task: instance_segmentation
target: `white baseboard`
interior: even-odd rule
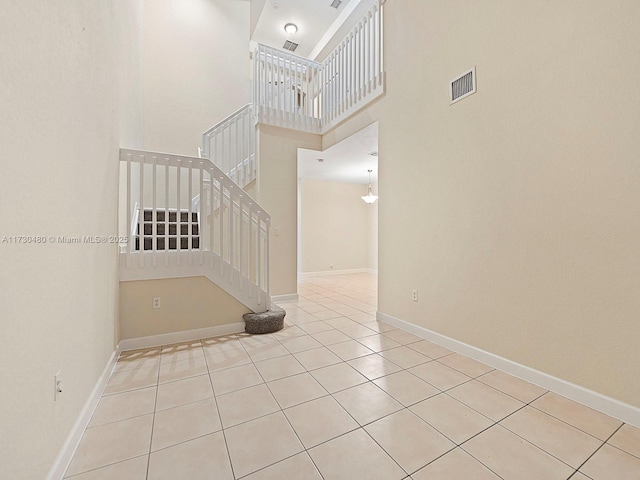
[[[126,351],[144,348],[148,348],[192,341],[210,337],[226,335],[243,332],[245,327],[244,321],[229,324],[192,330],[155,335],[121,340],[119,344],[120,351]]]
[[[564,380],[507,359],[462,342],[378,311],[377,319],[449,349],[496,368],[527,381],[632,425],[640,428],[640,408],[623,402]]]
[[[89,423],[116,364],[120,351],[119,346],[111,355],[102,373],[90,394],[81,412],[47,476],[47,480],[61,480],[73,457],[85,430]]]
[[[303,279],[315,277],[320,277],[329,276],[350,274],[367,273],[377,274],[377,270],[370,269],[366,268],[361,268],[357,269],[353,269],[335,270],[312,272],[298,272],[298,279]]]
[[[299,295],[296,293],[292,294],[288,294],[271,296],[271,301],[274,302],[279,302],[294,301],[299,299]]]

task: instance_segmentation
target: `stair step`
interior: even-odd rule
[[[150,222],[154,220],[153,209],[144,209],[143,218],[145,222]],[[165,222],[165,216],[166,210],[156,210],[155,220],[158,222]],[[174,223],[178,221],[178,212],[174,210],[169,210],[168,215],[168,222],[174,222]],[[180,222],[188,222],[189,218],[189,211],[180,211]],[[191,212],[192,218],[192,222],[197,222],[198,218],[198,212]]]
[[[156,226],[156,236],[164,236],[166,231],[166,224],[162,223],[158,223]],[[149,236],[153,235],[153,223],[145,222],[144,225],[144,235]],[[178,231],[177,224],[168,224],[168,235],[173,236],[178,236],[177,229]],[[180,224],[180,236],[188,236],[189,228],[188,224]],[[192,236],[199,236],[199,226],[196,222],[190,226],[192,227],[191,232]],[[136,233],[139,235],[141,231],[138,224]]]
[[[156,244],[155,246],[157,251],[172,250],[177,250],[179,245],[181,250],[189,250],[189,239],[191,239],[191,249],[196,250],[200,248],[199,227],[199,216],[198,212],[191,212],[191,234],[189,234],[189,212],[172,210],[156,209],[144,209],[141,222],[136,226],[136,233],[134,249],[138,252],[141,248],[140,242],[141,224],[144,236],[143,251],[153,250],[153,243],[154,227],[155,225]]]
[[[200,246],[199,243],[199,237],[184,237],[180,237],[180,246],[181,250],[187,250],[189,247],[189,238],[192,240],[192,250],[198,250]],[[165,238],[160,237],[156,239],[156,251],[165,250]],[[153,250],[153,245],[152,238],[148,237],[144,237],[144,250]],[[177,237],[169,237],[169,250],[177,250]],[[135,239],[135,250],[140,251],[140,237],[136,236]]]

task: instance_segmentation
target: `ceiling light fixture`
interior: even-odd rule
[[[294,35],[296,33],[298,29],[297,25],[296,25],[292,23],[287,23],[284,27],[285,32],[290,35]]]
[[[364,196],[360,196],[365,203],[369,204],[373,204],[378,198],[378,196],[372,194],[372,190],[371,177],[372,170],[370,169],[368,170],[369,176],[368,194]]]

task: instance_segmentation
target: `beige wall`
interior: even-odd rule
[[[145,0],[144,45],[143,75],[144,81],[144,147],[148,150],[195,156],[204,131],[251,101],[249,73],[250,64],[249,55],[250,2],[233,0]]]
[[[638,52],[640,5],[636,0],[507,2],[392,0],[385,4],[387,96],[380,104],[380,273],[379,310],[507,358],[640,407],[640,382],[639,356],[640,268],[640,94],[636,86],[640,73]],[[473,65],[477,65],[478,93],[450,107],[447,96],[447,81]],[[419,289],[420,302],[411,302],[412,288]]]
[[[300,272],[314,272],[370,268],[370,253],[372,240],[377,238],[377,232],[373,236],[371,229],[372,213],[378,206],[365,204],[360,197],[366,193],[366,185],[303,178],[300,183],[301,193],[301,259]]]
[[[261,14],[263,10],[267,0],[250,0],[250,37],[252,36],[258,23]]]
[[[380,118],[382,107],[384,103],[385,97],[383,96],[378,99],[329,131],[322,136],[322,150],[327,149],[375,122]]]
[[[367,243],[368,247],[367,252],[367,268],[376,271],[378,270],[378,205],[380,200],[379,199],[371,205],[366,205],[367,209]],[[378,185],[376,181],[373,185],[372,190],[374,194],[378,194]]]
[[[297,152],[298,148],[319,150],[321,146],[321,136],[292,131],[276,127],[261,125],[257,132],[258,144],[257,150],[259,160],[258,167],[257,194],[256,199],[271,216],[270,247],[270,295],[283,295],[297,293]],[[275,236],[276,228],[279,228],[279,235]]]
[[[140,20],[138,2],[90,2],[75,0],[45,2],[34,0],[2,1],[0,8],[0,109],[4,118],[0,124],[0,155],[4,164],[0,180],[0,237],[18,235],[37,236],[116,235],[117,223],[118,149],[122,137],[135,144],[140,119],[136,45],[136,33]],[[115,348],[118,276],[115,244],[20,244],[0,243],[1,337],[0,362],[3,366],[0,381],[6,390],[0,401],[0,479],[28,480],[45,478]],[[57,402],[53,401],[54,374],[60,369],[64,392]],[[122,106],[123,98],[131,103]]]
[[[249,310],[205,277],[180,278],[140,281],[120,282],[120,330],[122,339],[127,339],[178,332],[242,322],[242,315],[249,312]],[[161,308],[153,310],[153,301],[154,297],[160,297]]]
[[[142,62],[142,45],[144,0],[113,0],[118,18],[116,29],[116,39],[118,43],[118,53],[119,68],[118,72],[119,94],[119,147],[141,149],[143,142],[143,106],[142,83],[142,70],[140,66]]]

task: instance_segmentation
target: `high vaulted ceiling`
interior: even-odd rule
[[[252,18],[252,42],[260,43],[275,48],[282,49],[286,39],[299,44],[294,53],[300,56],[312,59],[320,52],[331,36],[342,24],[350,12],[359,4],[361,0],[343,0],[337,9],[331,6],[333,0],[251,0]],[[286,23],[295,23],[299,30],[293,35],[289,35],[283,30]]]

